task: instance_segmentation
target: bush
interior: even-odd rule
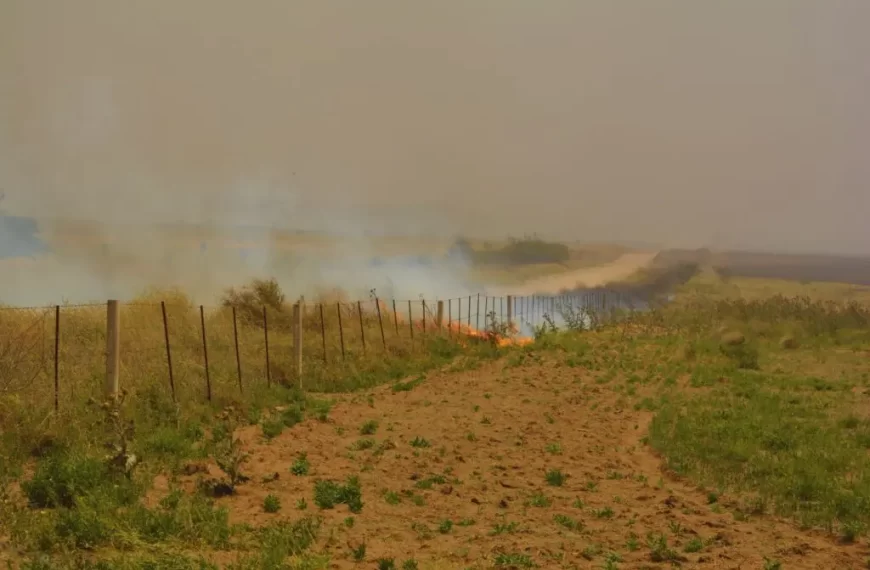
[[[275,279],[255,279],[250,283],[238,289],[230,288],[225,292],[221,300],[221,304],[226,307],[236,307],[238,317],[251,324],[262,326],[263,322],[263,311],[264,307],[284,314],[286,298],[278,283]]]
[[[727,344],[720,345],[721,352],[735,363],[739,369],[755,370],[759,370],[759,351],[754,345],[744,344],[731,345]]]
[[[502,264],[515,265],[549,263],[565,263],[571,258],[571,250],[567,245],[554,242],[547,242],[535,236],[527,236],[521,239],[511,238],[508,244],[498,249],[487,249],[483,251],[478,251],[473,248],[468,240],[461,238],[456,241],[451,249],[450,254],[463,257],[475,263],[484,264]]]
[[[322,509],[331,509],[340,504],[346,504],[352,513],[357,513],[361,512],[363,504],[361,498],[361,489],[359,481],[357,477],[350,477],[344,485],[328,480],[319,480],[315,482],[314,499],[316,505]]]
[[[23,483],[22,487],[31,506],[35,508],[55,508],[59,507],[74,508],[78,499],[93,493],[101,487],[108,487],[120,492],[125,502],[136,495],[124,491],[132,491],[129,485],[114,485],[121,482],[111,474],[106,463],[91,457],[83,456],[60,450],[52,453],[38,463],[32,479]]]

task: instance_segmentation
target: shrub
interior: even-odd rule
[[[131,502],[136,496],[132,484],[112,475],[106,463],[98,459],[69,452],[63,449],[52,453],[38,463],[32,479],[21,484],[31,506],[37,508],[56,508],[61,507],[72,508],[76,506],[77,499],[87,496],[102,488],[115,495],[120,502]]]
[[[344,485],[328,480],[319,480],[315,482],[314,499],[316,505],[322,509],[332,509],[338,504],[346,504],[352,513],[357,513],[361,512],[363,504],[361,498],[361,489],[359,481],[357,477],[350,477]]]
[[[240,318],[251,324],[262,326],[263,322],[263,311],[264,307],[284,314],[286,297],[275,279],[255,279],[249,284],[237,289],[233,288],[227,289],[221,300],[221,304],[226,307],[235,307]],[[279,319],[279,322],[287,319]]]

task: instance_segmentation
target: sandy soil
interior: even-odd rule
[[[843,546],[821,533],[799,531],[793,524],[765,516],[738,523],[729,511],[729,496],[720,498],[721,514],[715,513],[704,492],[662,471],[660,460],[641,442],[651,416],[622,401],[617,393],[574,368],[532,361],[519,366],[488,362],[478,370],[431,376],[411,391],[393,394],[388,387],[338,403],[325,424],[311,420],[266,443],[257,427],[245,428],[240,434],[251,456],[247,468],[253,482],[242,487],[237,496],[220,501],[228,505],[235,521],[257,525],[318,512],[312,498],[315,478],[343,479],[358,474],[362,483],[364,507],[351,529],[343,523],[350,514],[344,505],[323,512],[325,526],[320,547],[331,554],[333,568],[355,568],[350,549],[365,541],[367,565],[380,558],[395,558],[397,567],[407,558],[415,557],[423,568],[491,568],[498,553],[527,555],[541,568],[604,568],[608,553],[619,553],[618,568],[671,568],[671,562],[656,560],[647,541],[648,533],[663,533],[681,568],[755,569],[780,567],[765,565],[765,558],[781,562],[782,569],[864,568],[869,551],[865,544]],[[373,449],[352,451],[364,421],[379,421]],[[305,451],[312,466],[309,476],[297,477],[288,472],[297,452]],[[278,514],[263,513],[262,502],[268,493],[280,497],[283,508]],[[545,473],[557,468],[569,477],[562,486],[548,486]],[[420,481],[439,474],[447,480],[428,489],[419,489]],[[559,514],[582,526],[570,530],[554,519]],[[685,552],[693,538],[705,544],[701,552]],[[409,445],[418,436],[432,444],[422,449]],[[385,499],[385,492],[395,492],[402,501],[391,505]],[[534,506],[533,496],[545,496],[549,506]],[[453,524],[449,532],[439,532],[439,526],[448,518]],[[270,483],[259,483],[274,472],[281,477]],[[424,498],[424,505],[415,504],[409,494]],[[309,504],[303,512],[296,507],[301,498]],[[552,453],[552,443],[561,446],[561,453]],[[495,534],[496,524],[509,531]],[[388,441],[383,452],[374,451]]]
[[[637,271],[647,266],[655,257],[658,252],[631,252],[623,255],[611,263],[597,266],[584,268],[569,272],[544,277],[526,282],[518,288],[512,288],[510,293],[515,295],[556,294],[563,290],[580,286],[591,287],[602,286],[610,282],[623,280],[629,277]]]

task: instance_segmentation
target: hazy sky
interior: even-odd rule
[[[870,253],[870,0],[456,0],[448,1],[138,0],[0,0],[0,182],[7,211],[48,216],[117,217],[126,221],[210,220],[317,226],[346,224],[404,230],[438,227],[453,232],[501,234],[529,232],[574,239]]]

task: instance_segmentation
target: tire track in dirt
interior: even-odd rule
[[[318,511],[325,520],[319,547],[330,554],[333,568],[359,567],[350,556],[351,549],[365,542],[367,564],[380,558],[394,558],[398,567],[411,556],[420,561],[420,568],[491,568],[499,555],[527,556],[541,568],[603,568],[611,552],[617,568],[670,568],[675,561],[685,568],[762,569],[766,558],[782,562],[782,569],[865,568],[868,551],[865,545],[844,546],[818,533],[801,532],[788,522],[765,516],[738,523],[731,514],[713,512],[702,491],[663,472],[658,458],[641,443],[651,415],[634,409],[627,400],[584,370],[565,365],[556,355],[530,355],[522,363],[513,358],[457,373],[434,373],[411,391],[395,393],[384,387],[368,394],[343,397],[325,422],[308,421],[265,443],[258,428],[245,428],[240,434],[251,457],[246,467],[252,483],[242,486],[237,496],[220,500],[230,508],[232,520],[257,526]],[[364,508],[350,529],[344,522],[351,515],[344,506],[320,512],[312,501],[315,478],[343,479],[358,474],[362,485]],[[295,477],[288,470],[298,452],[305,451],[312,468],[309,476]],[[266,494],[278,495],[284,507],[279,514],[264,514],[262,506]],[[547,485],[546,473],[557,468],[568,477],[561,486]],[[372,419],[380,424],[375,435],[361,436],[360,427]],[[649,532],[666,536],[667,547],[647,544]],[[354,448],[366,436],[376,440],[371,449]],[[429,447],[414,447],[414,438],[426,439]],[[280,477],[269,484],[259,482],[275,472]],[[307,502],[306,510],[297,509],[300,499]]]

